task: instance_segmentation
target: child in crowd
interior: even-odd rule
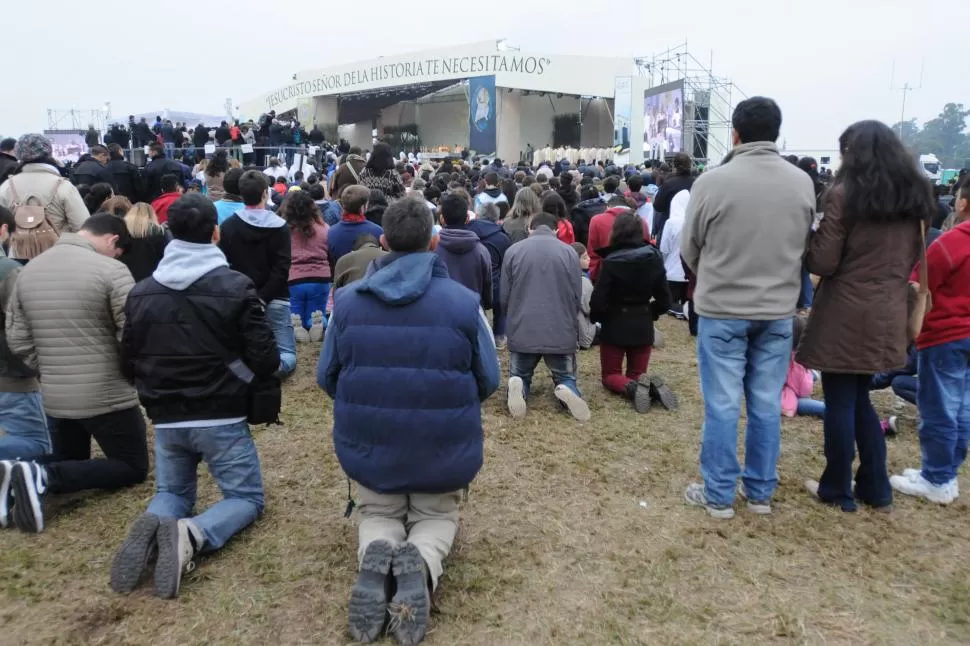
[[[464,196],[451,192],[442,197],[440,221],[442,226],[434,253],[443,261],[451,278],[478,294],[483,309],[491,309],[493,299],[491,257],[475,232],[465,227],[470,220],[468,213],[468,201]]]
[[[787,417],[802,416],[812,416],[820,418],[824,416],[825,403],[811,398],[815,383],[818,379],[818,374],[804,367],[796,361],[795,352],[806,325],[807,321],[806,317],[796,316],[793,321],[792,346],[793,350],[788,371],[781,395],[781,402],[782,415]]]
[[[416,197],[394,201],[383,215],[384,237],[391,252],[372,261],[366,278],[337,292],[333,317],[323,347],[317,371],[317,382],[334,400],[333,438],[338,460],[348,477],[360,484],[359,573],[349,604],[349,631],[356,641],[373,642],[388,625],[400,644],[418,644],[428,629],[432,590],[436,589],[458,528],[460,492],[472,482],[484,462],[481,405],[498,387],[499,365],[491,331],[480,308],[480,297],[451,279],[442,259],[431,251],[432,224],[425,201]]]
[[[580,310],[578,315],[579,329],[579,338],[578,342],[580,349],[587,350],[598,342],[599,326],[590,320],[590,303],[593,291],[593,285],[588,277],[589,257],[584,244],[575,241],[571,246],[576,252],[580,261],[580,266],[583,272]]]
[[[967,418],[970,402],[970,300],[967,289],[970,283],[970,176],[961,182],[956,204],[953,228],[940,236],[925,252],[925,276],[921,278],[919,268],[913,270],[911,282],[926,282],[932,297],[932,307],[927,313],[917,339],[919,374],[918,402],[921,421],[919,431],[922,464],[919,469],[907,469],[889,479],[893,489],[904,494],[920,497],[939,504],[951,504],[959,495],[958,472],[966,458],[970,444],[970,423]]]
[[[296,340],[301,342],[322,341],[325,327],[324,316],[331,286],[331,268],[328,258],[328,242],[329,226],[322,220],[318,207],[308,192],[298,191],[288,195],[282,204],[281,213],[289,226],[291,241],[291,262],[288,279],[293,326]]]
[[[659,377],[648,377],[647,370],[654,339],[654,322],[669,308],[671,299],[662,257],[655,247],[644,241],[643,221],[631,210],[623,210],[617,214],[612,229],[609,246],[596,251],[603,262],[590,300],[591,321],[602,323],[600,353],[603,385],[608,389],[631,400],[637,413],[647,413],[654,398],[667,408],[674,409],[678,406],[677,398]],[[627,361],[627,370],[623,372],[624,355]]]

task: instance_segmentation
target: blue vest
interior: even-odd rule
[[[334,420],[333,439],[338,460],[348,476],[369,489],[385,494],[406,493],[445,493],[465,488],[475,477],[483,464],[483,434],[478,387],[472,369],[479,314],[479,296],[449,278],[444,265],[437,260],[428,287],[422,296],[408,304],[390,305],[371,293],[359,292],[352,285],[337,291],[332,326],[336,326],[338,338],[337,354],[341,365],[333,411]]]

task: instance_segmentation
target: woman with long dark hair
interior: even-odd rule
[[[797,351],[798,363],[821,372],[825,400],[824,431],[825,469],[819,481],[806,481],[806,488],[823,502],[840,506],[843,511],[855,511],[857,501],[879,510],[890,511],[893,497],[886,466],[886,445],[879,419],[868,396],[872,374],[905,365],[908,342],[909,277],[919,257],[922,238],[934,212],[931,188],[896,135],[879,121],[864,121],[851,125],[839,138],[842,163],[832,190],[825,197],[825,215],[812,237],[806,260],[809,271],[821,278],[807,327]],[[853,482],[852,463],[858,446],[860,464]]]
[[[576,241],[572,225],[568,218],[568,213],[565,202],[559,194],[550,189],[544,193],[541,199],[542,211],[554,215],[557,220],[557,239],[570,245]]]
[[[396,161],[391,147],[385,143],[376,143],[370,157],[360,175],[359,183],[370,189],[380,190],[389,200],[404,196],[405,188],[398,173],[395,169]]]
[[[103,203],[114,196],[112,185],[105,182],[98,182],[92,186],[84,198],[84,202],[90,214],[93,215],[99,211]]]
[[[224,186],[224,178],[229,169],[229,164],[227,152],[221,149],[217,151],[206,167],[204,173],[204,180],[207,190],[206,194],[213,202],[218,201],[223,199],[226,192]]]
[[[298,341],[321,341],[325,326],[323,314],[326,310],[331,284],[331,271],[329,259],[329,227],[322,219],[317,205],[307,191],[291,191],[286,196],[280,210],[282,217],[287,221],[291,236],[291,262],[289,274],[289,286],[293,328]]]

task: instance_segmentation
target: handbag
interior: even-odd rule
[[[228,368],[235,376],[248,385],[247,394],[247,422],[252,425],[273,424],[282,425],[279,416],[282,405],[281,379],[276,375],[259,377],[237,356],[232,353],[219,342],[209,327],[197,314],[195,307],[179,292],[171,291],[179,305],[179,309],[187,314],[193,319],[202,342],[216,349]]]
[[[928,274],[925,235],[925,222],[921,222],[920,229],[919,285],[909,284],[915,295],[915,301],[909,313],[907,330],[910,341],[914,341],[920,332],[926,315],[932,307],[932,297],[928,287]]]

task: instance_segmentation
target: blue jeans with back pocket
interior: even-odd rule
[[[781,392],[789,365],[792,346],[792,319],[765,321],[708,318],[701,315],[698,326],[698,364],[704,408],[700,467],[708,503],[729,506],[734,500],[737,480],[740,475],[750,500],[769,501],[777,486],[777,463],[780,447],[781,413]],[[737,455],[737,434],[742,394],[747,403],[747,424],[745,436],[745,467],[742,475]]]

